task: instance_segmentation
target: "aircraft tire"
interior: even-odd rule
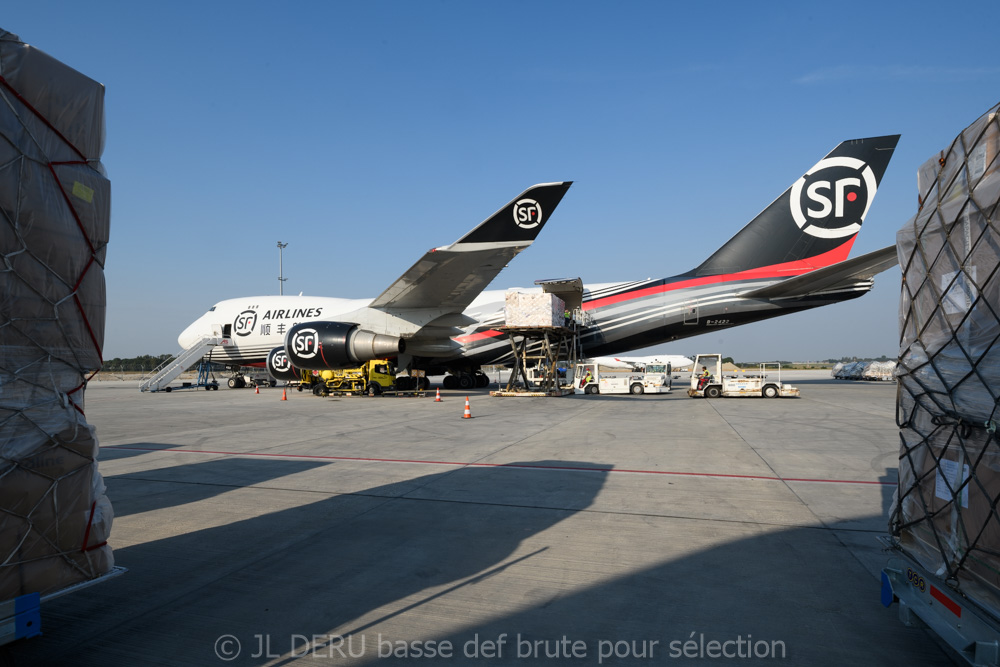
[[[453,375],[446,375],[443,380],[443,388],[448,389],[454,389],[458,388],[458,378]]]
[[[490,383],[490,379],[486,374],[482,373],[478,373],[474,375],[476,388],[484,388],[488,387]]]
[[[469,374],[464,373],[458,378],[459,388],[462,389],[470,389],[475,387],[475,379]]]

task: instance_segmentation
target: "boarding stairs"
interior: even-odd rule
[[[153,370],[151,376],[140,383],[140,392],[148,391],[155,392],[165,388],[182,373],[223,341],[222,336],[206,335],[189,348],[182,350],[176,355]]]

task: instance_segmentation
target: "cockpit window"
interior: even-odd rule
[[[212,306],[209,310],[208,312],[213,312],[216,308],[216,306]]]

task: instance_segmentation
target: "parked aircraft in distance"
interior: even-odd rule
[[[584,357],[608,356],[859,297],[873,288],[873,276],[897,263],[894,245],[853,259],[847,259],[899,139],[899,135],[844,141],[800,177],[740,231],[694,269],[670,278],[586,285],[578,279],[545,282],[522,291],[553,291],[580,315],[580,343]],[[561,182],[532,186],[455,243],[430,250],[375,299],[292,296],[256,296],[221,301],[183,331],[178,340],[187,349],[215,333],[223,339],[208,354],[211,360],[237,366],[268,364],[269,371],[278,378],[294,378],[295,369],[315,370],[355,366],[368,359],[395,357],[399,368],[421,369],[430,375],[448,372],[450,385],[466,388],[489,383],[480,367],[512,362],[512,347],[503,332],[505,291],[483,291],[507,263],[533,242],[572,183]]]
[[[677,369],[687,367],[693,365],[693,360],[689,358],[679,355],[664,355],[638,356],[604,356],[592,358],[587,361],[609,368],[622,368],[631,369],[637,367],[643,367],[649,364],[669,364],[673,369]]]

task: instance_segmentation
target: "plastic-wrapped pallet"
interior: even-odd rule
[[[880,381],[888,381],[892,380],[896,365],[896,361],[873,361],[868,363],[863,373],[863,378],[867,380]]]
[[[88,373],[101,369],[106,297],[103,269],[110,223],[110,185],[100,161],[104,141],[103,86],[22,41],[14,34],[0,30],[0,205],[0,276],[0,470],[0,601],[35,591],[43,594],[109,572],[114,562],[107,540],[113,515],[97,465],[98,443],[83,414],[83,393]]]
[[[996,431],[1000,385],[1000,256],[1000,128],[996,106],[959,135],[949,148],[922,165],[917,176],[921,209],[897,234],[897,246],[903,277],[900,310],[900,355],[895,374],[899,380],[897,410],[901,444],[897,498],[889,527],[901,545],[924,566],[1000,616],[1000,456],[1000,443]]]
[[[507,327],[562,327],[565,322],[565,304],[563,300],[551,293],[523,293],[512,290],[508,290],[505,295],[505,322]]]

